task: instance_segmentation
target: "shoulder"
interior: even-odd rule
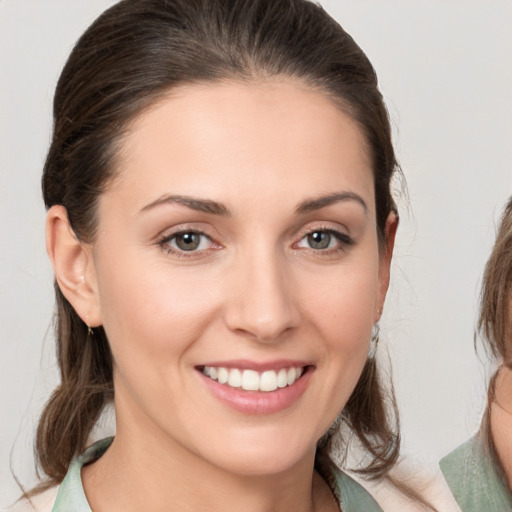
[[[96,442],[83,453],[73,460],[65,477],[60,486],[58,494],[55,501],[53,512],[68,512],[72,510],[74,512],[91,512],[83,487],[81,476],[81,471],[83,466],[101,457],[108,448],[112,442],[113,437],[109,437]]]
[[[424,512],[428,510],[435,510],[439,512],[461,512],[439,470],[435,472],[415,467],[416,465],[409,462],[401,462],[392,472],[391,476],[373,480],[366,480],[355,474],[344,472],[337,468],[331,469],[331,473],[336,479],[336,488],[341,507],[344,512],[358,512],[362,510],[366,512],[395,512],[399,511],[416,512]]]
[[[400,462],[391,472],[389,476],[375,481],[360,481],[369,490],[385,512],[405,511],[410,512],[424,512],[428,510],[435,510],[439,512],[462,512],[451,493],[440,471],[429,467],[421,466],[415,461],[406,460]]]
[[[21,499],[4,512],[91,512],[86,499],[81,480],[81,470],[83,465],[100,457],[110,445],[113,438],[106,438],[95,443],[84,452],[73,460],[64,479],[59,486],[52,487],[27,499]]]
[[[4,511],[6,512],[51,512],[60,486],[55,486],[33,496],[29,499],[21,499]]]
[[[512,511],[512,499],[500,475],[494,466],[492,459],[486,448],[482,437],[478,434],[454,450],[440,461],[440,466],[444,476],[455,498],[459,504],[463,512],[470,512],[484,510]]]
[[[344,512],[354,512],[362,510],[366,512],[383,512],[381,508],[375,500],[370,494],[362,485],[349,475],[332,464],[329,469],[329,477],[330,483],[340,504],[341,508]]]
[[[444,474],[451,473],[456,466],[459,473],[461,468],[460,463],[468,463],[472,466],[476,464],[481,465],[484,461],[485,457],[482,443],[478,435],[476,435],[464,443],[459,446],[451,452],[440,461],[440,466]]]

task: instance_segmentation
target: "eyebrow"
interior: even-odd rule
[[[180,195],[164,195],[142,208],[140,213],[142,213],[164,204],[179,204],[191,209],[202,212],[216,215],[227,216],[231,214],[228,208],[221,203],[215,201],[204,199]]]
[[[167,194],[159,198],[145,206],[141,209],[140,214],[164,204],[179,204],[194,210],[206,213],[223,216],[231,216],[230,210],[223,204],[215,201],[187,196]],[[368,208],[366,203],[360,195],[352,192],[339,192],[313,199],[309,199],[299,204],[296,209],[296,214],[305,214],[331,205],[343,201],[354,201],[360,204],[367,214]]]
[[[323,208],[342,201],[354,201],[360,204],[363,208],[366,214],[368,211],[368,206],[361,196],[352,192],[344,191],[323,196],[313,199],[307,200],[298,205],[296,209],[296,214],[303,214]]]

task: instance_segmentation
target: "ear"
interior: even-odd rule
[[[397,230],[399,222],[398,214],[394,211],[389,213],[386,223],[384,243],[380,251],[379,276],[379,291],[375,314],[375,324],[379,320],[382,314],[384,303],[389,285],[391,263]]]
[[[96,273],[91,245],[78,240],[70,225],[65,207],[57,205],[50,208],[47,214],[46,225],[46,245],[48,254],[53,266],[56,280],[61,291],[79,316],[88,326],[95,327],[102,324],[97,289]]]

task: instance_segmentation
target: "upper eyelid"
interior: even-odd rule
[[[182,230],[184,231],[179,231],[172,233],[167,236],[163,235],[163,241],[175,239],[178,236],[190,233],[196,234],[204,237],[210,240],[212,240],[212,238],[207,234],[203,232],[194,230]]]
[[[184,261],[189,259],[192,261],[199,259],[216,250],[223,247],[219,244],[207,234],[199,230],[187,229],[181,229],[168,234],[166,237],[165,233],[161,238],[157,239],[157,244],[160,249],[175,258],[183,259]],[[202,249],[187,251],[176,246],[176,237],[182,234],[186,234],[187,233],[195,233],[205,237],[207,239],[210,246]],[[172,243],[174,239],[174,244]]]
[[[322,223],[322,224],[315,225],[308,227],[306,227],[298,231],[297,235],[298,239],[302,239],[303,237],[315,232],[320,231],[330,232],[335,234],[339,234],[342,236],[352,238],[352,236],[349,229],[347,228],[336,227]]]
[[[155,240],[160,242],[166,239],[170,239],[178,235],[186,233],[195,233],[203,235],[212,240],[216,239],[214,235],[208,231],[211,231],[202,227],[198,227],[185,223],[175,226],[166,228],[162,230],[155,236]]]
[[[185,223],[181,224],[161,230],[159,234],[155,236],[156,243],[162,243],[178,235],[190,232],[199,234],[207,238],[218,245],[223,245],[219,240],[221,237],[214,229],[195,226],[193,221],[192,223]],[[353,240],[353,237],[348,228],[342,225],[338,222],[330,221],[325,221],[307,226],[303,226],[295,231],[295,235],[292,235],[295,240],[291,243],[295,243],[306,236],[317,231],[332,232],[334,235],[339,234],[341,237]],[[331,225],[336,224],[336,226]]]
[[[179,230],[175,232],[164,235],[158,239],[158,244],[162,246],[168,244],[170,245],[170,242],[178,236],[188,233],[194,233],[204,237],[212,244],[216,246],[220,246],[220,244],[214,240],[211,236],[204,232],[199,230],[194,230],[190,229],[188,230]],[[173,250],[182,252],[179,248],[178,248],[173,247]],[[190,251],[193,252],[201,252],[210,249],[210,248],[199,251]]]
[[[342,231],[330,228],[316,228],[306,232],[297,240],[300,241],[309,235],[316,232],[323,232],[331,234],[341,242],[344,243],[348,243],[352,244],[354,241],[351,235]]]

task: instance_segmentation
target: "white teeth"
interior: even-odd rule
[[[278,371],[272,370],[267,370],[261,373],[254,370],[243,370],[235,368],[229,369],[222,367],[205,366],[203,369],[203,374],[217,381],[221,384],[226,384],[234,388],[241,388],[247,391],[254,391],[269,392],[274,391],[279,388],[284,388],[293,384],[303,373],[303,367],[298,367],[282,368]]]
[[[294,383],[296,379],[296,369],[292,367],[293,368],[289,368],[287,372],[287,381],[288,385],[290,385]]]
[[[229,378],[227,369],[222,367],[221,367],[217,369],[218,373],[218,382],[222,384],[224,384],[228,382],[228,378]]]
[[[277,376],[275,371],[272,370],[263,372],[260,378],[260,390],[267,392],[274,391],[277,387]]]
[[[283,368],[284,369],[279,370],[278,374],[277,375],[277,385],[279,388],[283,388],[287,386],[288,385],[287,374],[287,370]]]
[[[237,388],[242,386],[242,373],[237,369],[231,369],[229,372],[228,384],[232,387]]]
[[[255,391],[259,390],[260,386],[260,378],[258,372],[251,370],[244,370],[242,376],[242,389],[250,391]]]

